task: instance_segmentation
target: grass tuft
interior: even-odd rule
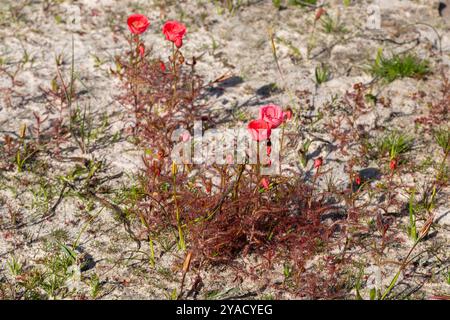
[[[382,158],[387,154],[388,154],[391,160],[396,159],[400,155],[409,151],[412,149],[414,139],[407,135],[396,131],[388,134],[383,137],[376,143],[378,152]]]
[[[319,85],[326,82],[330,80],[331,76],[331,73],[328,66],[326,65],[322,65],[315,68],[315,76],[316,84]]]
[[[412,54],[400,55],[395,55],[390,58],[383,55],[380,49],[374,62],[370,67],[370,72],[372,75],[383,79],[387,82],[393,82],[394,80],[406,77],[415,78],[422,78],[431,72],[428,60],[423,60]]]
[[[450,149],[450,130],[442,128],[437,130],[434,133],[434,137],[436,141],[436,142],[442,149],[444,153],[449,153]]]

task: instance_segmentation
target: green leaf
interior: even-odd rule
[[[376,296],[376,289],[374,288],[373,287],[370,291],[370,300],[375,300]]]
[[[67,246],[61,243],[60,242],[60,247],[63,252],[74,262],[76,261],[76,256],[77,256],[76,252],[71,249]]]

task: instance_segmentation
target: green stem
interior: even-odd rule
[[[177,200],[176,181],[176,174],[174,170],[173,171],[173,197],[175,205],[176,215],[177,226],[178,230],[179,242],[179,247],[182,251],[186,249],[182,228],[180,216],[180,212]]]
[[[177,93],[177,89],[178,75],[176,63],[176,59],[178,51],[178,47],[177,49],[173,42],[172,45],[172,69],[174,78],[173,83],[173,94],[171,103],[171,107],[174,107],[176,95]]]
[[[449,154],[450,149],[447,149],[444,156],[442,161],[439,167],[439,171],[438,173],[437,180],[440,180],[443,176],[445,174],[443,174],[445,166],[446,161]]]
[[[392,290],[395,286],[401,273],[406,267],[408,263],[408,259],[415,248],[418,244],[420,242],[421,238],[420,238],[416,240],[413,246],[408,253],[404,261],[400,267],[398,271],[394,277],[391,281],[389,286],[386,290],[385,292],[380,299],[380,300],[384,300],[387,296]]]
[[[150,263],[153,268],[155,265],[155,255],[154,248],[153,239],[150,235],[149,238],[150,254]]]

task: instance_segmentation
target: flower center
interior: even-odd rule
[[[145,26],[145,23],[142,21],[136,21],[132,23],[135,28],[140,28]]]

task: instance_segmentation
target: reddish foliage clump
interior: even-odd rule
[[[147,152],[143,158],[146,169],[141,180],[144,192],[134,213],[138,216],[147,234],[154,236],[171,229],[178,233],[178,238],[185,237],[188,249],[193,253],[193,264],[214,263],[229,263],[238,257],[251,253],[290,261],[296,268],[299,280],[307,278],[305,263],[315,254],[326,251],[336,244],[333,236],[339,229],[336,225],[323,223],[324,217],[337,209],[331,204],[327,203],[323,194],[317,192],[300,176],[293,177],[273,176],[269,179],[259,175],[259,167],[245,164],[235,164],[203,166],[188,164],[177,168],[170,159],[170,153],[176,141],[171,140],[172,132],[182,127],[192,132],[194,121],[202,119],[205,127],[214,126],[208,113],[207,106],[200,102],[207,92],[206,88],[216,82],[204,84],[201,77],[195,73],[195,57],[188,63],[179,49],[174,47],[168,62],[150,58],[151,52],[147,51],[145,57],[132,47],[139,48],[141,41],[135,38],[130,40],[131,49],[125,58],[117,58],[118,74],[123,83],[124,93],[120,98],[121,103],[134,113],[132,131],[138,142]],[[256,140],[269,140],[271,129],[292,118],[292,110],[283,111],[280,107],[270,105],[261,111],[261,118],[250,123],[248,128]],[[260,131],[253,135],[255,130],[261,128],[267,131],[263,138]],[[271,146],[268,142],[266,154],[271,154]]]

